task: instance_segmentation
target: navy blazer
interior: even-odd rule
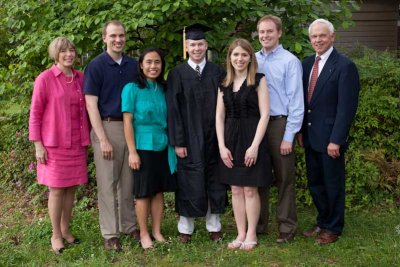
[[[358,70],[353,62],[346,57],[338,53],[334,47],[318,78],[310,104],[307,100],[308,90],[310,75],[315,59],[315,55],[306,58],[303,62],[303,80],[305,111],[302,128],[303,140],[305,146],[311,146],[312,149],[319,152],[326,152],[328,144],[332,143],[340,145],[342,150],[347,148],[348,137],[349,131],[357,109],[360,86]]]

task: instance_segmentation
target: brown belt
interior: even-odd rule
[[[108,117],[102,117],[102,120],[105,121],[109,122],[112,121],[123,121],[123,119],[122,118]]]
[[[286,118],[288,116],[282,115],[278,115],[276,116],[270,116],[269,119],[271,121],[277,120],[282,118]]]

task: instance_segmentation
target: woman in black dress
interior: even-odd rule
[[[264,137],[269,119],[269,99],[267,85],[263,74],[256,73],[257,69],[257,63],[253,49],[250,43],[244,39],[236,39],[229,47],[227,58],[227,75],[222,84],[218,93],[216,116],[216,127],[221,159],[220,164],[221,182],[231,185],[232,195],[232,203],[238,234],[235,240],[228,244],[228,248],[233,249],[252,250],[257,244],[256,227],[260,213],[260,201],[258,193],[258,187],[267,186],[271,178],[271,170]]]

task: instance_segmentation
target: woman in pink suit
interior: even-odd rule
[[[38,183],[49,187],[48,209],[52,227],[51,247],[56,254],[62,253],[64,249],[64,240],[70,244],[76,244],[80,242],[72,235],[69,229],[69,224],[71,217],[76,186],[87,182],[87,147],[90,143],[89,134],[89,125],[85,105],[85,99],[82,93],[83,74],[72,67],[76,57],[75,45],[65,37],[58,37],[52,41],[49,47],[49,56],[56,62],[51,68],[44,71],[35,80],[32,98],[29,122],[29,138],[35,145],[37,164],[37,177]]]

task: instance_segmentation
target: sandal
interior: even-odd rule
[[[79,238],[75,238],[71,241],[68,241],[68,240],[64,238],[64,240],[65,240],[67,244],[72,245],[76,245],[81,243],[80,239]]]
[[[51,245],[51,250],[57,255],[59,255],[63,253],[65,249],[65,247],[64,246],[60,247],[54,247],[53,240],[53,239],[52,237],[50,241]],[[54,240],[56,239],[58,238],[54,238]],[[61,240],[63,240],[62,237]]]
[[[244,241],[240,247],[240,250],[250,251],[254,249],[257,245],[257,241]]]
[[[147,236],[140,239],[141,247],[142,245],[143,250],[147,250],[155,248],[154,247],[154,245],[152,241],[150,236]]]
[[[243,241],[238,240],[234,240],[232,241],[229,243],[228,243],[227,247],[228,249],[232,249],[232,250],[241,248],[242,244],[243,246]]]

